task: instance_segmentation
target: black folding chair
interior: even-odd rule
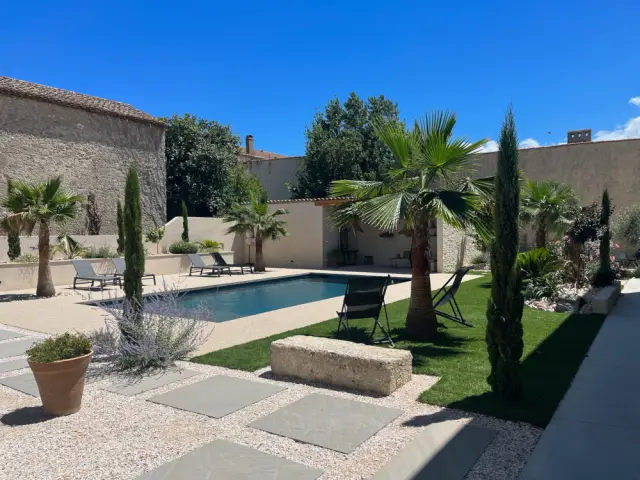
[[[469,271],[470,267],[458,268],[445,284],[432,298],[433,304],[437,315],[452,321],[469,327],[473,327],[473,325],[465,321],[459,306],[455,300],[455,296],[459,288],[463,278]],[[438,309],[448,304],[452,307],[453,314],[448,313]],[[453,281],[450,287],[447,286]]]
[[[391,280],[390,276],[385,277],[357,277],[349,278],[347,284],[341,312],[337,312],[339,323],[336,335],[339,336],[342,326],[350,337],[349,321],[357,319],[370,318],[374,318],[374,325],[370,335],[370,338],[373,343],[390,343],[393,347],[393,342],[389,333],[390,329],[389,325],[389,321],[384,300],[387,287]],[[378,326],[387,338],[377,342],[373,342],[374,335]],[[386,331],[379,320],[380,314],[383,308],[385,314],[387,327]]]

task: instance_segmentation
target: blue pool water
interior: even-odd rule
[[[211,312],[210,321],[217,322],[223,322],[242,317],[344,295],[347,277],[339,275],[329,275],[311,274],[306,276],[286,279],[279,279],[241,285],[224,286],[208,289],[191,291],[181,296],[178,303],[180,308],[184,310],[186,317],[189,310],[200,310],[204,307]],[[406,281],[406,279],[393,279],[393,283],[398,283]]]

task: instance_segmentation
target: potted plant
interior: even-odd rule
[[[76,412],[80,409],[84,386],[86,373],[92,357],[92,349],[91,344],[87,337],[77,334],[66,333],[55,337],[46,339],[27,350],[28,362],[36,380],[45,413],[56,416],[68,415]]]

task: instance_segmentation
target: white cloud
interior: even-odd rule
[[[488,140],[478,151],[478,153],[485,153],[498,151],[499,147],[497,142],[493,140]]]
[[[631,118],[626,124],[618,126],[612,131],[601,130],[595,133],[593,140],[596,141],[617,140],[637,138],[640,138],[640,115],[639,117]]]
[[[631,139],[635,139],[640,138],[640,116],[629,119],[624,125],[618,125],[612,130],[601,130],[596,132],[591,139],[594,141],[605,141]],[[542,146],[538,141],[533,138],[527,138],[519,143],[519,149],[537,148]],[[493,140],[489,140],[477,151],[480,153],[494,152],[498,150],[498,143]],[[640,108],[640,96],[629,98],[629,104]],[[561,142],[544,144],[546,146],[561,145],[566,144],[566,140]]]
[[[520,142],[519,147],[521,149],[533,148],[537,148],[541,146],[539,142],[532,138],[528,138]]]

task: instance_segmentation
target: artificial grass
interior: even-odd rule
[[[486,381],[489,370],[485,339],[486,318],[485,314],[490,288],[490,275],[463,283],[456,296],[466,320],[476,326],[471,329],[445,320],[446,329],[442,329],[434,342],[417,342],[404,338],[404,322],[409,300],[392,303],[387,307],[392,333],[396,347],[411,350],[413,357],[414,373],[433,375],[441,377],[435,385],[420,396],[420,400],[426,403],[445,406],[511,420],[525,421],[538,426],[546,426],[561,399],[564,395],[605,318],[603,315],[589,315],[554,313],[525,308],[523,320],[525,350],[522,362],[523,398],[517,403],[508,403],[493,394]],[[307,327],[286,332],[266,338],[206,354],[192,359],[195,363],[209,364],[250,371],[262,368],[269,364],[269,346],[272,341],[298,334],[328,337],[334,337],[338,321],[334,319]],[[372,324],[371,320],[359,320],[353,340],[364,340]]]

